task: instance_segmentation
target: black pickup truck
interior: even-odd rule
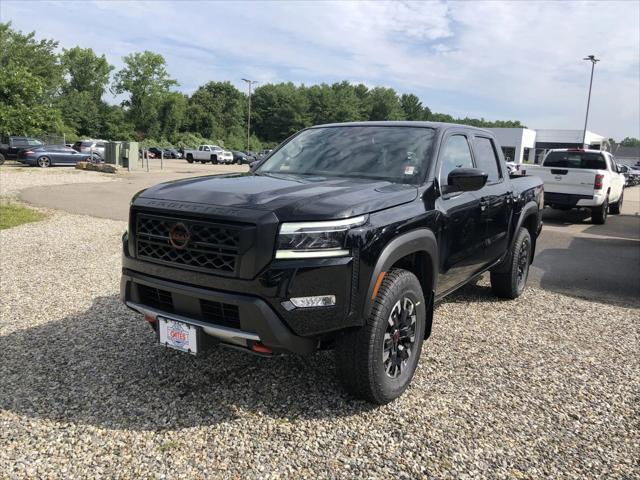
[[[32,147],[42,146],[44,143],[38,139],[27,137],[10,136],[6,139],[6,143],[0,143],[0,165],[2,165],[5,160],[16,160],[20,151]]]
[[[515,299],[524,290],[541,226],[541,213],[544,203],[542,182],[536,177],[509,177],[501,150],[491,132],[462,125],[425,122],[364,122],[316,126],[297,133],[246,173],[199,177],[161,184],[138,193],[132,198],[128,232],[123,237],[122,302],[141,314],[153,328],[160,343],[194,355],[216,343],[267,356],[282,353],[309,354],[320,349],[334,349],[338,374],[348,392],[375,403],[386,403],[401,395],[413,378],[424,340],[430,336],[435,302],[488,270],[495,295]]]

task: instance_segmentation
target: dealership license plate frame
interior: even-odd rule
[[[168,317],[157,316],[157,337],[158,341],[162,346],[179,351],[183,353],[188,353],[192,355],[197,355],[201,350],[201,345],[202,331],[201,327]],[[182,346],[180,341],[172,341],[168,338],[170,331],[181,332],[186,334],[187,342]]]

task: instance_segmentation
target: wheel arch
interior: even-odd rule
[[[370,315],[379,285],[387,272],[394,267],[407,269],[416,275],[421,284],[425,300],[428,304],[427,311],[432,311],[438,275],[438,249],[435,234],[431,230],[422,228],[405,233],[388,242],[379,255],[370,278],[363,314],[365,319]],[[427,329],[430,334],[429,312]]]
[[[535,255],[537,240],[538,226],[540,222],[541,213],[536,202],[532,200],[525,204],[522,209],[518,218],[518,221],[512,235],[509,245],[508,253],[503,260],[498,268],[494,269],[494,271],[501,271],[501,267],[509,264],[514,242],[516,241],[519,230],[523,227],[528,230],[531,238],[532,246],[532,250],[530,259],[530,263],[532,263]]]

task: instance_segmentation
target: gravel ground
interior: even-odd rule
[[[106,174],[95,172],[90,172],[61,167],[53,167],[49,169],[44,169],[32,167],[24,167],[12,165],[9,165],[0,167],[0,196],[14,196],[21,190],[28,187],[76,183],[87,183],[113,181],[117,178],[112,174]]]
[[[531,288],[518,301],[501,301],[492,297],[485,280],[464,289],[437,309],[433,336],[427,343],[413,384],[400,400],[378,409],[346,397],[334,382],[332,356],[327,352],[304,359],[296,357],[259,358],[223,348],[195,358],[155,346],[152,331],[118,302],[119,240],[126,223],[56,212],[45,221],[0,231],[0,478],[280,478],[407,478],[426,477],[449,478],[583,478],[587,477],[636,478],[640,476],[638,309],[592,302]]]

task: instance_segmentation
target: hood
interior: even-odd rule
[[[409,202],[417,197],[417,187],[380,180],[348,178],[320,177],[244,173],[190,178],[156,185],[140,193],[137,197],[152,199],[261,210],[273,212],[282,221],[339,219],[373,212]]]

